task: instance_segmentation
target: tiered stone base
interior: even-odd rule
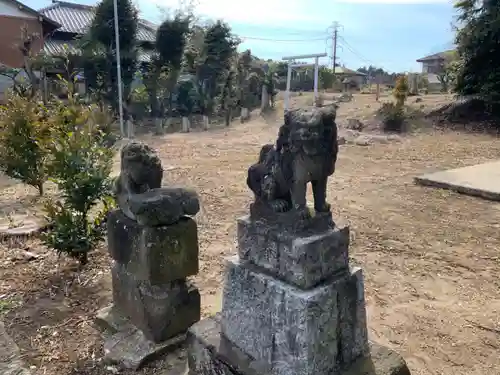
[[[108,249],[114,263],[111,268],[113,292],[113,305],[98,312],[97,323],[104,331],[104,348],[106,361],[115,363],[124,368],[137,369],[149,361],[182,343],[185,339],[188,328],[200,319],[200,295],[198,289],[187,278],[198,273],[198,248],[196,223],[192,219],[185,217],[175,224],[151,227],[141,225],[125,216],[119,209],[111,212],[108,217]]]
[[[331,214],[318,214],[297,229],[297,223],[291,224],[285,220],[263,220],[246,217],[238,220],[238,255],[228,259],[223,296],[222,312],[216,317],[199,322],[190,328],[188,335],[188,358],[191,375],[410,375],[409,371],[403,359],[395,353],[368,340],[363,274],[359,267],[351,267],[348,260],[349,228],[344,225],[332,226]]]
[[[143,332],[140,330],[127,319],[123,318],[112,305],[99,311],[95,321],[99,328],[102,329],[104,338],[104,358],[106,362],[116,364],[124,368],[136,370],[143,366],[147,363],[178,347],[186,341],[186,333],[182,333],[160,343],[156,343],[146,338]]]
[[[216,315],[215,317],[205,319],[192,326],[188,333],[189,353],[188,352],[189,375],[268,375],[273,373],[267,364],[255,360],[227,340],[221,333],[220,317]],[[373,342],[370,342],[368,355],[361,357],[346,368],[340,369],[338,375],[410,375],[410,372],[403,358],[397,353],[388,348]]]
[[[363,276],[360,268],[354,268],[310,290],[304,290],[265,274],[247,264],[239,262],[238,257],[228,258],[227,275],[223,297],[223,304],[221,316],[221,329],[224,336],[248,354],[257,360],[272,364],[274,375],[334,375],[339,363],[352,363],[357,357],[368,354],[368,346],[365,303],[363,289]]]

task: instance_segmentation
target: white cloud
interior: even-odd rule
[[[308,16],[308,4],[298,0],[252,0],[248,3],[244,4],[235,0],[199,0],[195,1],[197,14],[213,19],[221,18],[229,22],[236,22],[251,25],[282,26],[287,25],[294,27],[293,22],[315,22],[315,18]],[[179,0],[150,0],[161,7],[179,7]]]

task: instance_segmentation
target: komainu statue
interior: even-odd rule
[[[123,146],[121,153],[121,168],[120,175],[115,179],[114,190],[118,205],[125,215],[143,225],[150,226],[169,225],[175,223],[183,216],[194,216],[199,210],[199,199],[195,191],[182,187],[161,187],[163,176],[163,170],[160,159],[152,148],[145,144],[138,142],[131,142]]]
[[[336,117],[336,106],[326,106],[321,108],[299,109],[285,112],[284,123],[280,128],[276,145],[264,145],[261,150],[258,162],[249,168],[247,182],[248,186],[255,193],[255,201],[252,209],[264,216],[266,212],[282,213],[292,210],[302,211],[306,209],[306,197],[307,183],[311,182],[314,199],[314,208],[316,212],[330,212],[330,206],[326,200],[327,178],[334,173],[338,153]]]

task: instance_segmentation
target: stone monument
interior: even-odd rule
[[[104,345],[105,359],[126,368],[136,369],[152,358],[183,343],[189,327],[200,319],[200,295],[198,289],[186,278],[198,273],[198,244],[196,223],[191,217],[199,211],[199,200],[196,192],[180,187],[161,187],[163,171],[160,159],[149,146],[137,142],[130,142],[121,149],[121,172],[115,183],[115,193],[119,208],[108,215],[108,250],[112,260],[112,275],[113,303],[99,312],[96,321],[104,331]]]
[[[190,375],[410,375],[405,361],[397,354],[368,340],[362,269],[349,265],[349,228],[345,224],[334,223],[326,195],[327,179],[334,172],[338,148],[335,106],[286,112],[284,125],[280,129],[277,144],[263,146],[258,162],[249,168],[247,183],[256,196],[248,215],[237,221],[238,256],[228,259],[221,313],[197,323],[190,328],[188,335],[188,359]],[[310,209],[306,204],[306,185],[310,181],[312,185],[315,205]]]

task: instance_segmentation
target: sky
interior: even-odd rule
[[[452,27],[455,14],[451,0],[269,0],[253,0],[246,2],[235,0],[196,0],[196,12],[202,17],[213,19],[222,19],[229,23],[234,33],[242,38],[241,50],[251,49],[252,54],[260,58],[278,60],[286,56],[328,53],[328,57],[320,59],[322,63],[331,63],[333,48],[333,22],[338,22],[337,62],[351,69],[355,69],[372,64],[391,72],[420,71],[420,65],[415,60],[453,47],[454,34]],[[152,22],[162,22],[162,8],[175,8],[179,6],[179,0],[135,0],[142,17]],[[24,0],[25,4],[35,9],[51,4],[46,0]],[[96,4],[94,0],[66,0],[79,3]]]

